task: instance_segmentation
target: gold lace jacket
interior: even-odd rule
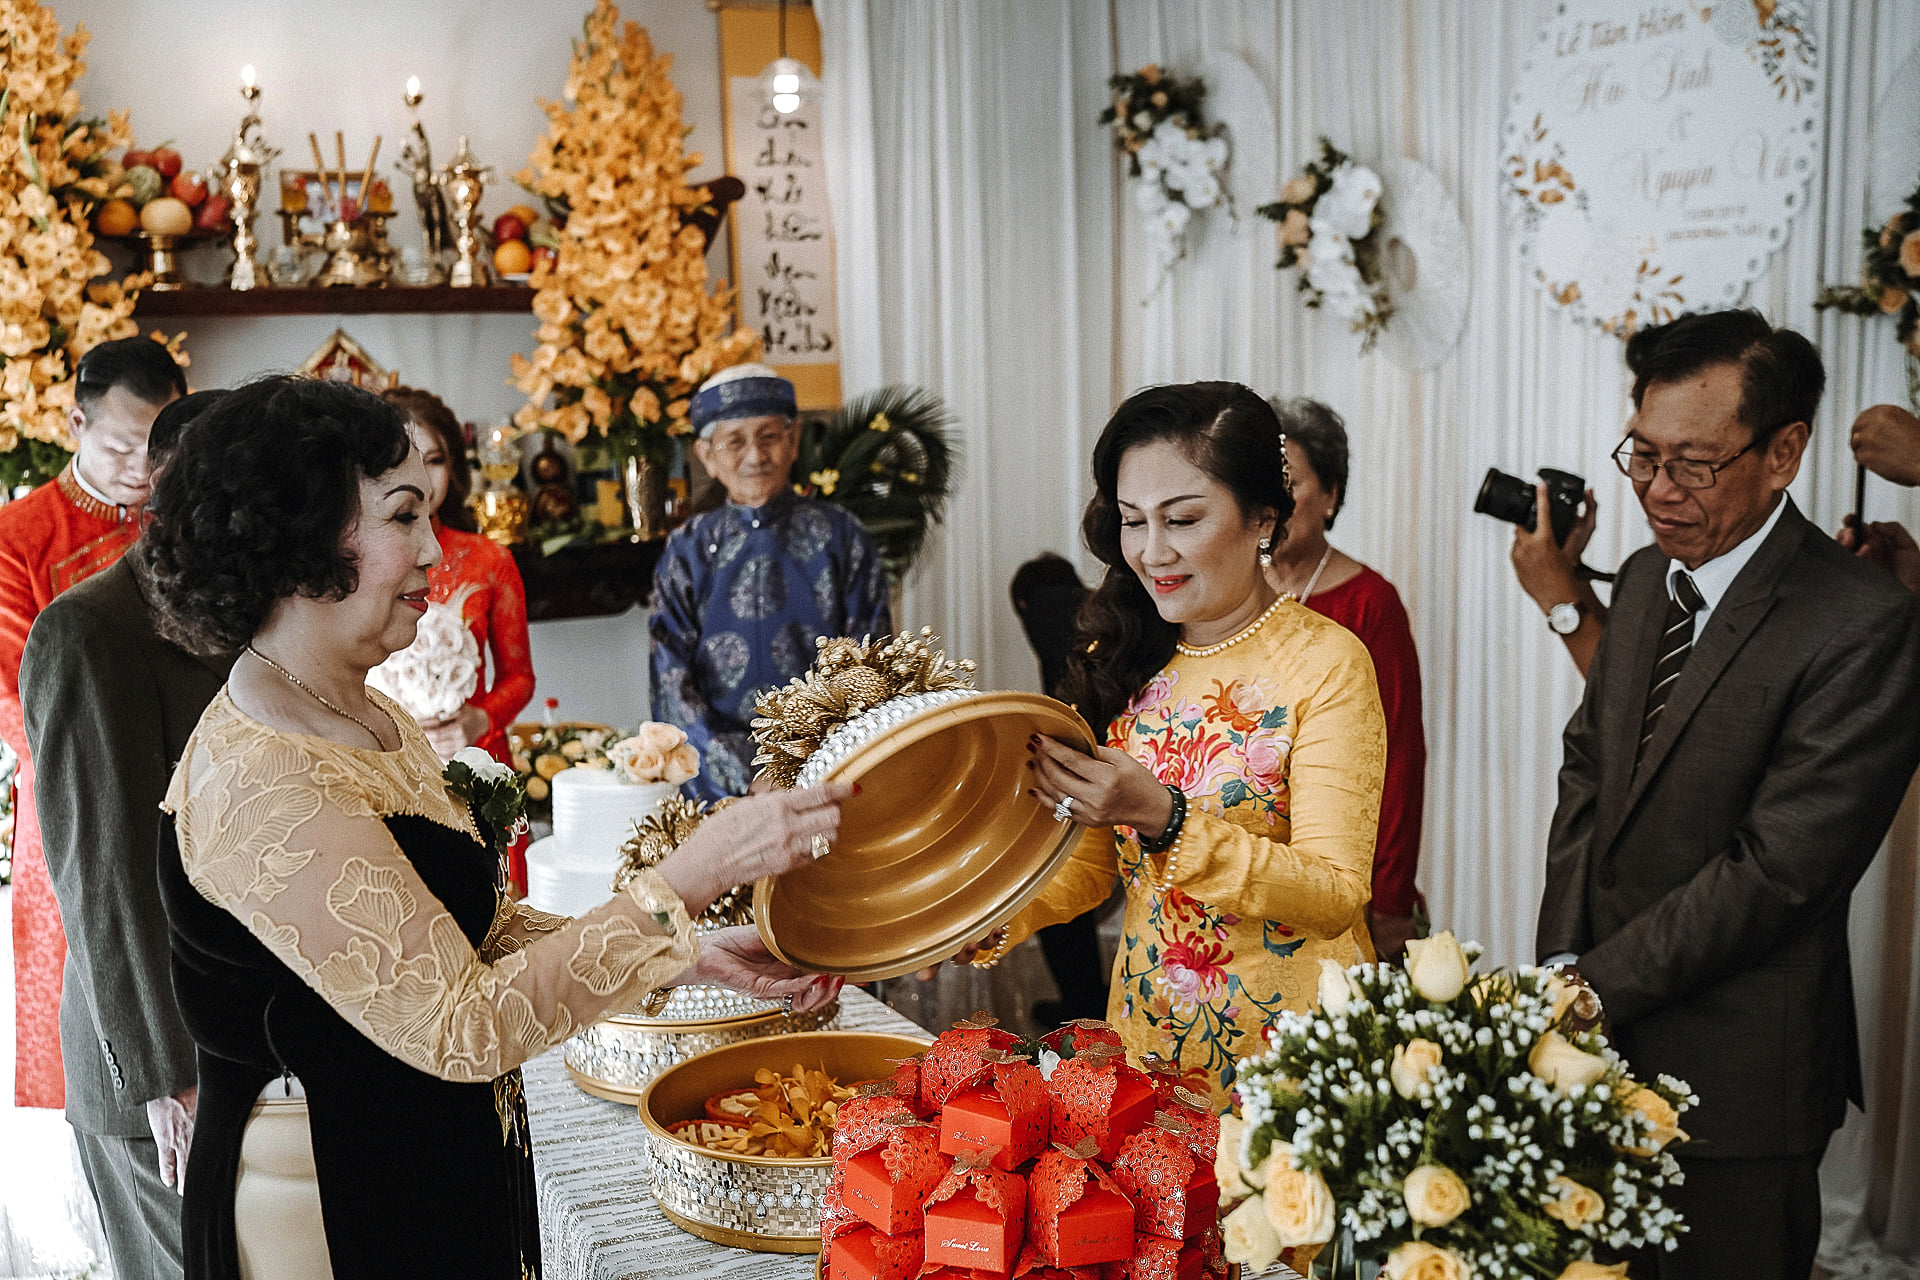
[[[449,792],[426,737],[398,704],[369,689],[402,732],[402,748],[386,753],[269,727],[241,713],[223,688],[203,714],[162,807],[175,816],[184,874],[202,896],[231,914],[324,1000],[382,1049],[420,1070],[453,1082],[490,1081],[563,1040],[610,1009],[631,1005],[693,964],[698,949],[685,907],[663,879],[648,871],[606,903],[575,920],[539,912],[501,898],[486,939],[478,952],[421,880],[382,820],[408,813],[479,839],[467,805]]]

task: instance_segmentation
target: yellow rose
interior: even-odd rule
[[[1908,233],[1901,241],[1899,256],[1899,262],[1902,269],[1908,276],[1920,278],[1920,229]]]
[[[1548,1185],[1558,1198],[1544,1204],[1543,1210],[1547,1216],[1575,1228],[1598,1221],[1604,1213],[1605,1207],[1604,1201],[1598,1193],[1587,1187],[1563,1176],[1555,1176]]]
[[[1558,1092],[1565,1093],[1575,1086],[1593,1085],[1606,1074],[1607,1065],[1603,1058],[1579,1049],[1558,1033],[1549,1030],[1538,1039],[1528,1055],[1528,1067],[1533,1074],[1546,1081]]]
[[[629,780],[638,783],[650,783],[660,781],[666,768],[666,758],[660,752],[650,749],[636,737],[621,740],[608,749],[608,755],[615,768],[619,769]]]
[[[1292,1168],[1290,1145],[1276,1142],[1266,1166],[1267,1178],[1264,1199],[1266,1215],[1284,1248],[1331,1242],[1335,1227],[1335,1205],[1329,1189],[1318,1172]]]
[[[1623,1262],[1609,1265],[1604,1265],[1588,1260],[1576,1260],[1568,1264],[1555,1280],[1606,1280],[1611,1277],[1626,1277],[1628,1273],[1628,1264]]]
[[[561,745],[560,750],[562,756],[567,760],[576,761],[582,760],[587,753],[586,745],[578,740],[569,740]]]
[[[1228,1201],[1251,1194],[1256,1188],[1247,1181],[1247,1171],[1242,1167],[1240,1154],[1245,1132],[1245,1122],[1241,1117],[1229,1114],[1221,1117],[1214,1169],[1221,1198]]]
[[[550,780],[560,772],[569,767],[569,762],[564,755],[550,752],[537,757],[534,763],[534,771],[541,778]]]
[[[1310,175],[1303,173],[1292,177],[1283,187],[1279,196],[1279,201],[1284,204],[1300,205],[1314,198],[1317,187],[1316,180]]]
[[[1348,976],[1344,967],[1334,960],[1324,958],[1319,961],[1320,971],[1317,990],[1319,1008],[1323,1011],[1334,1012],[1344,1012],[1349,1002],[1359,994]]]
[[[1391,1082],[1396,1092],[1403,1098],[1412,1099],[1417,1095],[1419,1085],[1424,1082],[1430,1069],[1441,1065],[1443,1058],[1441,1047],[1435,1042],[1417,1038],[1404,1045],[1395,1046],[1389,1072]]]
[[[550,794],[551,789],[548,781],[543,777],[537,775],[528,779],[526,783],[526,793],[529,799],[535,801],[545,800]]]
[[[649,721],[640,725],[636,731],[635,736],[642,746],[663,756],[669,755],[679,746],[687,742],[686,733],[678,727],[660,722]]]
[[[698,774],[700,766],[700,755],[690,742],[682,742],[666,759],[662,780],[677,786],[690,780]]]
[[[1468,962],[1452,931],[1443,931],[1426,939],[1415,939],[1408,942],[1406,968],[1415,990],[1424,998],[1437,1003],[1444,1003],[1455,999],[1465,987],[1469,977]]]
[[[1383,1274],[1389,1280],[1473,1280],[1473,1271],[1465,1258],[1454,1251],[1415,1240],[1400,1244],[1389,1254]]]
[[[1277,1261],[1282,1247],[1281,1242],[1260,1201],[1249,1199],[1222,1220],[1224,1254],[1227,1261],[1240,1264],[1245,1275],[1262,1271]]]
[[[1888,283],[1883,285],[1878,302],[1879,309],[1884,314],[1896,313],[1906,306],[1909,291],[1897,284]]]
[[[1652,1124],[1652,1130],[1644,1144],[1628,1148],[1634,1154],[1649,1156],[1655,1154],[1675,1139],[1686,1140],[1687,1136],[1678,1126],[1678,1114],[1674,1107],[1658,1094],[1644,1087],[1637,1087],[1622,1100],[1625,1106],[1638,1112]]]
[[[1464,1181],[1445,1165],[1419,1165],[1408,1174],[1403,1185],[1403,1195],[1410,1217],[1418,1224],[1429,1227],[1442,1227],[1453,1221],[1472,1204],[1472,1196]]]
[[[1560,1020],[1579,998],[1580,992],[1578,985],[1568,982],[1557,972],[1548,975],[1544,987],[1544,992],[1552,1002],[1551,1017],[1556,1022]]]

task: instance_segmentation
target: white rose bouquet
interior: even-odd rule
[[[1284,1014],[1269,1032],[1269,1050],[1241,1063],[1236,1083],[1241,1115],[1223,1120],[1216,1172],[1221,1186],[1227,1258],[1258,1271],[1287,1249],[1325,1246],[1344,1227],[1359,1254],[1381,1257],[1389,1280],[1490,1280],[1495,1277],[1583,1277],[1619,1273],[1592,1260],[1595,1248],[1670,1247],[1685,1226],[1661,1194],[1681,1176],[1665,1145],[1684,1138],[1678,1116],[1695,1101],[1685,1083],[1667,1077],[1643,1086],[1596,1033],[1571,1030],[1572,989],[1551,971],[1528,967],[1471,978],[1470,961],[1479,951],[1445,933],[1411,945],[1406,966],[1323,964],[1317,1011]]]
[[[1305,306],[1329,310],[1362,336],[1362,353],[1367,352],[1394,312],[1384,281],[1376,232],[1382,220],[1383,183],[1375,171],[1355,163],[1322,137],[1319,156],[1283,187],[1276,202],[1257,207],[1256,213],[1277,223],[1280,254],[1277,269],[1298,268],[1298,290],[1308,295]]]
[[[462,587],[450,601],[429,603],[418,624],[413,642],[405,649],[395,653],[368,673],[368,683],[397,700],[416,720],[426,724],[445,720],[460,710],[475,690],[482,660],[478,644],[463,616],[463,604],[474,588]]]
[[[1185,234],[1194,213],[1231,204],[1222,180],[1229,161],[1229,148],[1220,125],[1206,125],[1202,111],[1206,88],[1199,78],[1182,80],[1151,64],[1131,74],[1111,77],[1112,102],[1099,117],[1100,124],[1112,126],[1116,148],[1127,157],[1130,176],[1135,179],[1135,205],[1145,218],[1145,230],[1161,277],[1184,254]]]

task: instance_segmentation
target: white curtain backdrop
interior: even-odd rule
[[[1589,561],[1610,566],[1648,539],[1629,488],[1608,460],[1628,411],[1621,344],[1553,313],[1527,279],[1504,217],[1498,163],[1507,95],[1548,0],[1364,0],[1338,5],[1283,0],[815,0],[825,39],[827,163],[835,200],[846,387],[918,382],[946,396],[962,427],[962,486],[928,566],[907,586],[906,621],[931,624],[954,652],[979,659],[986,687],[1037,687],[1037,671],[1006,597],[1013,569],[1044,549],[1086,558],[1076,535],[1091,443],[1117,400],[1149,383],[1230,377],[1266,393],[1318,396],[1346,415],[1353,449],[1351,493],[1334,539],[1398,585],[1422,656],[1430,761],[1422,882],[1438,922],[1486,943],[1490,962],[1529,960],[1561,728],[1581,692],[1577,673],[1510,576],[1507,528],[1469,509],[1488,465],[1524,474],[1546,464],[1586,474],[1603,506]],[[1275,192],[1234,189],[1240,232],[1218,211],[1197,219],[1185,259],[1156,293],[1140,227],[1099,115],[1108,75],[1153,61],[1187,75],[1221,52],[1245,58],[1273,99],[1282,177],[1310,158],[1320,133],[1364,163],[1406,154],[1436,170],[1457,201],[1471,244],[1473,293],[1462,345],[1447,363],[1414,375],[1367,356],[1339,323],[1300,307],[1291,273],[1275,272],[1273,228],[1250,214]],[[1862,406],[1904,397],[1904,376],[1889,326],[1811,310],[1821,284],[1857,278],[1860,228],[1889,214],[1867,200],[1876,127],[1913,130],[1913,121],[1876,121],[1873,106],[1920,39],[1920,6],[1906,0],[1816,2],[1828,110],[1822,160],[1803,215],[1747,300],[1816,340],[1828,363],[1829,390],[1794,497],[1820,525],[1834,529],[1853,498],[1845,427]],[[1823,1260],[1857,1275],[1920,1276],[1920,899],[1914,866],[1920,819],[1911,803],[1855,902],[1854,928],[1871,1122],[1854,1115],[1827,1164],[1829,1227]],[[1868,515],[1920,527],[1914,495],[1871,480]]]

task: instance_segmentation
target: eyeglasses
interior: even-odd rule
[[[792,427],[781,427],[754,433],[750,436],[743,434],[714,440],[709,444],[714,453],[731,460],[744,457],[752,447],[764,454],[770,454],[783,446],[788,440]]]
[[[1652,455],[1635,452],[1636,441],[1628,438],[1612,455],[1619,470],[1636,484],[1650,483],[1658,471],[1664,470],[1675,485],[1690,490],[1702,490],[1714,487],[1718,473],[1748,452],[1759,442],[1757,438],[1718,464],[1696,459],[1678,458],[1658,463]]]

